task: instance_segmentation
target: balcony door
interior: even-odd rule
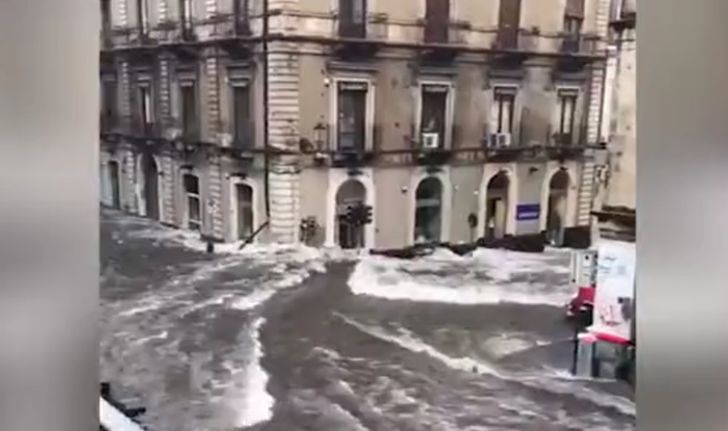
[[[500,0],[498,42],[498,47],[504,49],[516,49],[518,45],[518,31],[520,24],[521,0]]]
[[[339,151],[364,151],[366,144],[366,111],[368,84],[361,82],[339,82],[338,87],[338,141],[337,145]]]
[[[425,43],[447,43],[448,39],[448,27],[450,11],[450,4],[449,0],[426,0],[425,29]]]
[[[358,38],[366,38],[366,32],[367,0],[339,0],[339,33],[341,37]]]

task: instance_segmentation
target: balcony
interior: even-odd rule
[[[420,140],[411,140],[410,143],[413,150],[414,151],[413,158],[418,165],[423,166],[439,166],[448,163],[451,159],[453,154],[451,150],[444,147],[444,143],[440,142],[432,142],[432,139],[428,138],[425,133],[420,133],[421,136]]]
[[[561,161],[583,155],[587,147],[579,142],[578,137],[576,133],[563,133],[557,132],[555,133],[551,133],[544,149],[546,154],[549,159],[556,159]],[[581,137],[586,132],[585,128],[582,128]]]
[[[559,58],[556,66],[559,71],[570,73],[578,72],[584,69],[590,62],[594,61],[599,36],[591,35],[562,34],[558,40],[558,52],[562,54]]]
[[[522,29],[500,28],[495,33],[491,47],[495,52],[492,56],[494,68],[505,69],[511,69],[520,68],[525,60],[531,55],[537,51],[538,45],[539,34],[528,30]]]
[[[420,21],[422,28],[422,38],[425,48],[421,55],[422,59],[426,62],[438,63],[451,62],[456,56],[458,52],[459,46],[465,44],[466,33],[471,27],[469,22],[461,21],[455,21],[437,18],[439,19],[425,19]]]
[[[488,160],[494,162],[511,162],[516,160],[523,154],[534,148],[519,145],[515,140],[514,134],[510,133],[498,133],[486,131],[481,141],[482,148]]]
[[[337,16],[333,21],[334,25],[333,33],[338,36],[338,42],[334,44],[333,50],[333,54],[343,60],[351,60],[371,58],[378,50],[380,46],[387,38],[387,14],[369,14],[365,22]]]
[[[625,29],[634,29],[636,25],[636,0],[621,0],[619,1],[613,1],[610,13],[610,18],[609,23],[612,28],[617,31],[621,31]]]
[[[349,149],[340,149],[332,152],[330,158],[332,167],[353,169],[365,166],[371,163],[374,158],[373,152],[360,149],[351,148]]]
[[[210,19],[212,26],[211,37],[215,44],[224,50],[231,59],[242,60],[249,59],[252,54],[251,37],[252,39],[252,29],[247,15],[234,13],[228,13],[224,14],[218,14]]]

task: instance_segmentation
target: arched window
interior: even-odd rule
[[[506,172],[501,172],[492,177],[488,183],[486,195],[485,233],[485,237],[489,239],[502,238],[506,232],[507,221],[509,216],[508,211],[509,205],[508,196],[510,181]]]
[[[439,242],[441,237],[442,209],[442,185],[439,179],[433,177],[429,177],[420,182],[417,188],[416,195],[415,224],[414,234],[416,242]]]
[[[549,186],[548,207],[546,228],[549,242],[553,245],[560,246],[563,241],[563,232],[566,219],[566,211],[568,191],[570,180],[568,173],[562,169],[555,173],[550,179]]]

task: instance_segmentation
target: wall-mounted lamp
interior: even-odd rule
[[[539,171],[539,168],[533,166],[529,168],[529,175],[535,174],[535,173]]]
[[[324,148],[324,144],[326,128],[323,123],[319,122],[315,126],[313,130],[314,134],[314,142],[318,150],[322,150]]]
[[[401,187],[401,192],[404,194],[408,192],[408,185],[407,187],[406,185]]]

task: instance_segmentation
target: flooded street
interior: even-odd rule
[[[204,246],[195,237],[146,220],[104,210],[101,216],[101,379],[110,381],[117,396],[124,401],[148,408],[144,420],[151,431],[216,430],[317,430],[627,430],[635,428],[635,407],[630,390],[618,383],[577,381],[568,374],[572,356],[571,330],[563,320],[563,305],[568,299],[568,251],[550,250],[540,255],[481,249],[464,258],[443,250],[417,260],[405,261],[377,256],[357,256],[302,248],[256,246],[234,253],[203,254]]]

